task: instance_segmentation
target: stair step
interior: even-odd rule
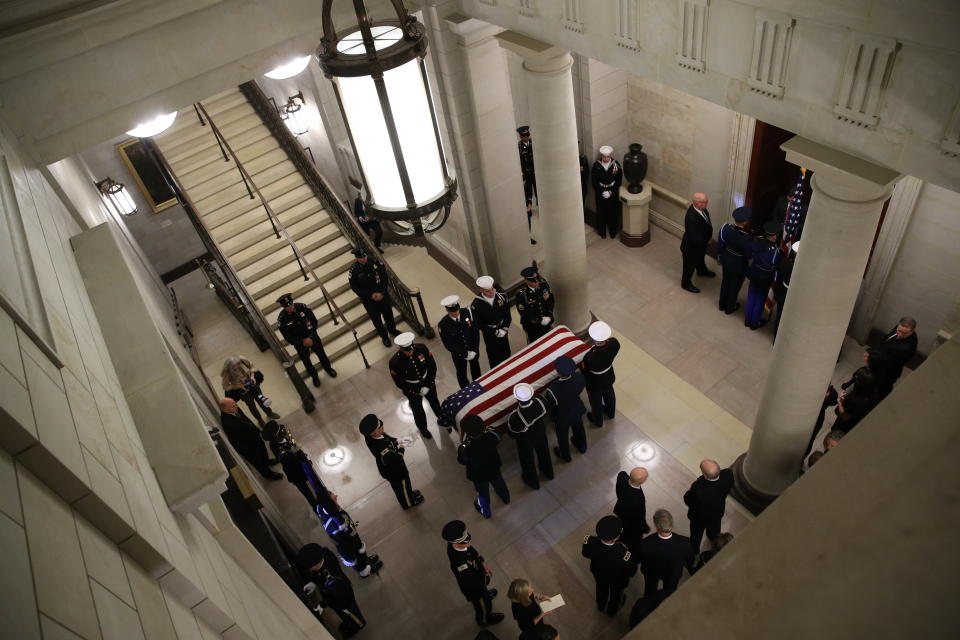
[[[358,337],[368,361],[373,363],[394,351],[394,347],[384,347],[380,342],[380,338],[371,321],[367,318],[362,323],[354,324]],[[359,357],[352,334],[344,328],[328,341],[322,338],[325,351],[336,369],[336,362],[342,358],[350,356]],[[292,352],[292,357],[297,364],[297,370],[303,379],[308,380],[309,378],[292,347],[287,347],[288,353]],[[399,330],[410,329],[405,324],[400,316],[395,316],[395,322]]]
[[[224,254],[228,256],[243,268],[251,266],[256,260],[247,260],[250,256],[259,255],[262,250],[270,248],[277,251],[282,250],[287,243],[282,231],[278,234],[274,230],[270,220],[266,218],[265,212],[260,210],[259,222],[249,229],[226,240],[218,241]],[[296,241],[306,238],[311,234],[328,227],[332,221],[323,210],[315,209],[303,209],[286,216],[281,216],[280,220],[289,235]]]
[[[158,136],[158,141],[170,155],[167,161],[178,162],[191,151],[211,145],[216,146],[216,138],[206,118],[202,126],[192,106],[188,113],[183,113],[184,127],[172,127]],[[259,123],[259,119],[248,103],[242,102],[220,112],[210,114],[218,128],[232,145],[232,137],[237,131],[249,128],[251,123],[247,119],[252,117]]]
[[[268,226],[266,231],[260,231],[260,236],[256,242],[228,254],[236,269],[245,269],[254,265],[287,245],[285,238],[277,239]],[[317,234],[323,234],[332,221],[309,218],[300,223],[287,227],[289,235],[297,242],[308,242]]]
[[[225,242],[265,222],[269,224],[266,211],[260,204],[259,199],[255,199],[255,206],[248,210],[237,214],[231,219],[218,226],[211,228],[208,223],[207,227],[218,242]],[[303,216],[313,211],[322,212],[322,206],[314,197],[303,198],[300,202],[285,207],[278,211],[275,207],[273,210],[281,222],[286,226],[301,220]],[[275,203],[271,202],[271,206],[276,207]]]
[[[317,287],[312,280],[304,282],[298,275],[292,281],[264,292],[259,296],[252,296],[263,314],[267,316],[278,311],[280,307],[276,302],[277,297],[285,293],[291,293],[295,299],[307,299],[311,297],[311,291]],[[351,254],[345,253],[330,261],[320,269],[316,270],[319,277],[329,291],[343,280],[338,280],[338,276],[345,280],[347,272],[353,261]]]
[[[348,283],[345,281],[333,288],[327,288],[334,301],[343,312],[350,317],[346,311],[362,304],[360,300],[350,288]],[[320,325],[330,321],[331,314],[321,290],[319,286],[306,297],[295,301],[306,304],[312,309]],[[273,313],[272,316],[266,316],[272,331],[277,332],[277,313]],[[282,345],[286,347],[287,343],[278,332]]]
[[[189,192],[197,186],[214,179],[224,174],[232,171],[236,172],[235,163],[231,157],[230,161],[223,161],[222,155],[209,162],[199,166],[192,170],[184,172],[181,168],[175,167],[181,183]],[[234,148],[242,163],[251,173],[256,161],[266,155],[281,148],[270,138],[264,138],[245,147]]]
[[[244,218],[248,213],[263,208],[258,199],[251,204],[248,197],[247,202],[241,201],[232,206],[225,207],[204,217],[204,222],[208,229],[214,230]],[[308,185],[301,185],[276,197],[267,196],[274,211],[279,215],[308,201],[316,201]]]
[[[224,110],[241,103],[246,102],[245,96],[239,90],[237,86],[231,88],[203,101],[204,107],[212,114],[220,113]],[[161,135],[174,134],[194,124],[200,124],[192,104],[179,110],[173,125]]]
[[[204,202],[202,208],[195,200],[194,202],[208,227],[216,227],[253,209],[263,208],[258,199],[251,200],[244,189],[242,197],[231,200],[222,200],[211,198]],[[266,186],[261,186],[261,193],[272,203],[277,199],[305,187],[309,190],[298,173],[294,172]]]
[[[204,188],[203,197],[191,197],[198,211],[204,216],[215,211],[228,204],[244,198],[251,199],[241,179],[238,171],[234,170],[231,174],[236,176],[236,183],[224,185],[220,191],[211,191],[211,187]],[[285,160],[253,175],[254,182],[268,200],[276,195],[279,190],[267,191],[269,186],[292,174],[296,174],[298,179],[302,180],[293,164],[289,160]]]
[[[238,273],[248,288],[290,263],[295,263],[295,257],[291,251],[278,251],[242,270],[238,269]],[[313,233],[303,240],[294,239],[302,253],[310,260],[313,254],[324,247],[333,243],[339,238],[343,237],[335,225],[330,224]]]
[[[260,279],[255,285],[247,285],[252,297],[258,301],[266,297],[279,289],[286,290],[289,286],[298,282],[303,282],[303,277],[296,259],[291,259],[294,253],[288,244],[285,249],[277,254],[284,264]],[[304,255],[305,263],[315,270],[323,283],[327,280],[322,276],[322,271],[328,263],[336,264],[336,259],[345,256],[352,262],[349,252],[350,245],[343,236],[339,237],[309,254]],[[271,300],[284,293],[280,291]]]
[[[232,160],[225,160],[219,147],[211,135],[208,145],[198,141],[196,146],[191,148],[190,152],[170,163],[181,180],[185,184],[199,181],[192,174],[207,167],[232,164]],[[249,124],[248,128],[239,131],[238,139],[242,141],[235,146],[231,137],[231,145],[240,156],[242,161],[251,156],[248,148],[258,143],[268,141],[277,146],[270,134],[269,130],[260,123],[244,120],[243,124]]]
[[[240,172],[233,161],[220,165],[227,170],[213,176],[202,182],[187,186],[188,193],[192,193],[201,200],[236,184],[246,191]],[[285,162],[293,166],[288,159],[286,154],[281,148],[275,148],[243,164],[252,180],[251,189],[254,185],[258,187],[271,181],[261,175],[280,164]]]

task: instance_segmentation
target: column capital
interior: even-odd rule
[[[518,54],[524,59],[524,68],[535,73],[556,73],[565,71],[572,66],[572,57],[568,51],[561,48],[514,31],[504,31],[496,36],[501,46]]]
[[[503,31],[502,27],[460,14],[452,14],[443,19],[455,37],[458,44],[468,47],[490,40],[499,33]]]
[[[795,136],[780,146],[786,153],[786,160],[793,164],[811,169],[815,172],[814,178],[819,188],[835,199],[856,202],[861,202],[888,197],[893,186],[903,175],[893,170],[799,136]]]

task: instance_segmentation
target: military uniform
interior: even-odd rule
[[[502,437],[494,430],[487,429],[480,418],[476,416],[466,416],[461,424],[465,434],[465,439],[458,449],[457,461],[465,466],[467,479],[472,481],[477,492],[475,506],[484,518],[489,518],[492,514],[490,499],[490,486],[492,486],[504,504],[510,504],[510,493],[501,473],[501,460],[497,449]]]
[[[609,229],[609,238],[616,238],[618,231],[619,218],[621,214],[621,207],[619,192],[623,177],[621,165],[617,160],[612,159],[606,166],[599,160],[595,161],[591,170],[591,175],[595,196],[595,207],[597,231],[601,238],[606,238]]]
[[[367,257],[366,263],[355,261],[348,272],[348,281],[352,290],[360,299],[374,326],[383,341],[384,346],[390,346],[388,335],[394,336],[398,334],[395,324],[390,296],[388,290],[386,268],[382,263],[371,257]],[[353,252],[358,258],[366,255],[360,250],[354,249]],[[379,300],[373,299],[373,294],[379,294],[383,297]]]
[[[517,294],[517,308],[522,326],[527,335],[528,344],[549,332],[554,321],[554,313],[555,299],[547,281],[537,275],[533,275],[539,284],[536,288],[532,288],[526,283],[522,285]],[[549,322],[545,326],[542,322],[542,318],[548,318]],[[526,268],[523,273],[530,273]]]
[[[777,309],[773,327],[774,336],[776,336],[778,331],[780,322],[785,304],[796,256],[795,252],[791,250],[786,257],[781,260],[776,269],[776,276],[774,288],[774,298],[777,305]],[[794,246],[798,245],[800,241],[795,241]]]
[[[447,314],[438,322],[438,329],[443,345],[450,353],[452,358],[460,388],[467,386],[471,379],[476,380],[480,375],[480,368],[478,354],[480,335],[479,330],[469,310],[465,308],[459,308],[459,316],[455,318]],[[467,355],[473,353],[473,358],[467,361]],[[470,370],[470,377],[468,380],[467,371],[468,365]]]
[[[422,403],[422,397],[426,398],[435,416],[440,417],[440,407],[435,380],[437,369],[436,361],[427,346],[418,343],[412,345],[412,351],[408,353],[402,350],[394,354],[389,361],[389,370],[395,384],[408,399],[418,430],[427,438],[432,437],[427,427],[426,415]],[[423,388],[427,389],[425,394],[420,393]]]
[[[474,606],[476,624],[483,626],[497,623],[503,620],[503,614],[492,611],[492,601],[498,591],[488,588],[489,578],[485,569],[483,556],[470,544],[470,537],[463,522],[456,520],[446,524],[442,531],[442,536],[447,542],[447,552],[450,568],[464,597]],[[455,545],[468,546],[459,550]]]
[[[278,329],[286,341],[293,346],[315,386],[319,386],[320,382],[318,374],[311,361],[310,352],[315,353],[323,369],[332,377],[337,376],[336,371],[332,368],[331,363],[324,350],[322,342],[317,333],[317,319],[311,308],[302,303],[293,303],[291,294],[285,294],[276,301],[284,307],[291,306],[283,302],[288,302],[292,304],[294,310],[288,312],[286,308],[281,309],[277,319]],[[304,339],[310,339],[312,343],[311,347],[303,346]]]
[[[298,553],[297,561],[310,580],[304,590],[312,609],[319,614],[325,606],[332,608],[342,620],[338,630],[345,637],[351,637],[367,625],[357,603],[352,585],[339,566],[336,556],[328,549],[313,543],[305,545]],[[318,569],[310,568],[322,563]]]
[[[509,358],[511,351],[507,331],[511,324],[512,318],[507,298],[503,293],[497,292],[492,299],[485,298],[482,294],[476,296],[470,307],[477,325],[482,334],[490,367],[492,368]]]
[[[585,355],[581,363],[581,367],[584,373],[585,383],[591,410],[587,417],[596,427],[602,427],[604,418],[613,419],[616,408],[616,396],[614,388],[615,376],[613,363],[620,349],[620,342],[609,335],[609,326],[604,333],[606,337],[601,344],[595,344]]]
[[[547,479],[553,479],[554,475],[547,437],[545,430],[544,419],[552,406],[549,396],[545,398],[532,396],[529,401],[523,402],[510,414],[507,425],[508,433],[516,440],[521,468],[523,482],[535,490],[541,488],[536,466]]]
[[[753,239],[746,230],[736,224],[726,223],[721,228],[718,234],[718,259],[722,267],[722,276],[719,301],[719,310],[729,314],[734,313],[739,306],[737,299],[747,272],[748,262],[752,252]],[[734,220],[738,222],[749,220],[752,210],[748,207],[740,207],[733,212]]]
[[[359,196],[354,199],[354,214],[359,226],[366,232],[368,236],[372,236],[375,248],[382,253],[381,245],[383,234],[382,225],[378,218],[367,215],[365,204]]]
[[[775,271],[780,259],[780,251],[777,245],[773,240],[763,237],[755,240],[752,248],[751,261],[747,273],[750,283],[748,289],[747,306],[745,312],[745,325],[755,330],[764,324],[761,318],[768,292],[772,283]],[[777,224],[768,222],[764,229],[765,236],[775,236]]]
[[[590,570],[596,580],[596,601],[598,610],[604,611],[612,617],[623,603],[625,589],[629,583],[630,578],[636,574],[638,565],[636,556],[621,542],[616,539],[620,536],[621,525],[617,516],[604,516],[597,525],[597,535],[584,537],[582,548],[583,557],[590,559]]]
[[[369,419],[372,414],[368,414],[361,423],[360,430],[364,434],[365,442],[376,462],[379,474],[390,483],[400,505],[405,509],[409,509],[423,502],[422,494],[416,490],[412,489],[408,471],[404,461],[404,448],[399,445],[397,439],[385,434],[379,437],[369,435],[374,429],[370,429]],[[376,423],[383,426],[377,418]]]
[[[585,387],[584,375],[576,369],[576,363],[568,357],[563,357],[562,363],[558,362],[554,365],[561,377],[551,383],[545,393],[552,398],[551,403],[555,406],[553,414],[558,445],[553,451],[561,458],[567,462],[571,461],[570,446],[572,430],[572,442],[579,452],[585,453],[587,449],[587,441],[582,418],[586,412],[586,408],[580,397]]]
[[[522,138],[526,136],[526,140],[522,139],[517,142],[524,188],[524,192],[527,205],[531,205],[536,194],[536,182],[534,164],[534,158],[532,148],[532,140],[529,139],[529,126],[522,126],[517,129],[518,133]]]

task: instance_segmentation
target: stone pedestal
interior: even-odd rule
[[[650,242],[649,217],[649,204],[652,198],[652,190],[644,180],[642,192],[636,194],[630,193],[626,186],[621,186],[619,196],[622,203],[622,226],[619,236],[620,242],[630,247],[641,247]]]
[[[900,174],[797,136],[783,145],[788,162],[814,170],[811,183],[813,192],[803,232],[803,249],[797,257],[790,283],[789,303],[783,313],[748,450],[735,464],[734,496],[754,512],[761,510],[798,478],[802,457],[835,366],[857,296],[884,200],[888,198]]]

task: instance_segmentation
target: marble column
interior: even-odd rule
[[[748,451],[736,460],[734,496],[755,513],[761,510],[797,479],[803,454],[829,382],[853,311],[884,201],[889,197],[894,183],[900,178],[899,173],[797,136],[783,145],[787,161],[813,170],[812,195],[804,226],[802,251],[798,254],[791,280],[789,300],[782,317],[770,367],[766,377]]]
[[[575,107],[571,71],[573,60],[569,52],[512,31],[497,35],[500,45],[521,55],[528,88],[528,101],[536,171],[542,242],[544,251],[544,274],[556,294],[558,322],[567,325],[573,332],[582,333],[587,329],[591,319],[588,307],[586,265],[586,249],[580,181]]]

